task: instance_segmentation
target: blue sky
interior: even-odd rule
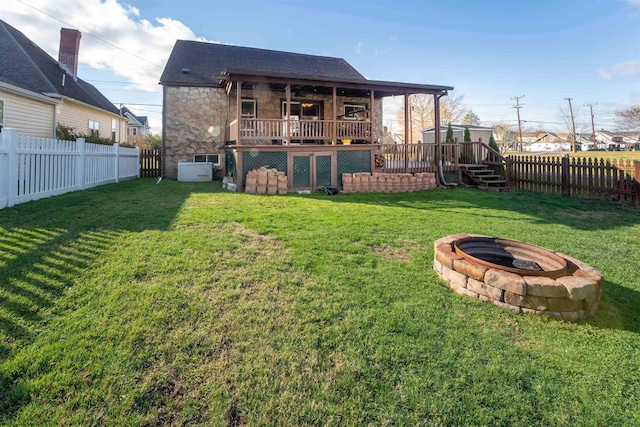
[[[63,9],[53,0],[2,0],[0,18],[16,27],[56,58],[60,27],[76,27],[82,32],[79,76],[95,84],[113,103],[123,103],[150,117],[154,130],[160,131],[161,94],[157,82],[175,39],[196,39],[237,45],[345,58],[365,76],[372,79],[454,86],[466,105],[488,126],[500,120],[515,124],[516,114],[511,98],[523,95],[521,114],[525,126],[563,131],[560,109],[568,109],[566,98],[571,97],[580,126],[590,125],[587,104],[594,104],[596,127],[613,128],[613,113],[618,108],[640,103],[640,0],[532,1],[278,1],[130,0],[67,0]]]

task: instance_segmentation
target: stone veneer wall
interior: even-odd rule
[[[164,86],[164,104],[163,108],[164,122],[163,132],[164,136],[165,155],[164,164],[166,178],[177,179],[177,166],[180,161],[193,162],[193,154],[220,154],[221,166],[224,167],[224,150],[217,150],[216,146],[224,144],[225,130],[229,112],[229,98],[226,94],[224,89],[218,88],[196,87],[176,87]],[[220,133],[209,131],[212,125]]]
[[[177,179],[177,164],[181,161],[193,161],[193,154],[220,154],[221,165],[224,169],[224,150],[217,150],[216,146],[222,146],[225,142],[225,133],[227,124],[236,118],[236,99],[235,90],[228,96],[223,88],[193,87],[180,87],[164,86],[163,127],[165,151],[165,178]],[[242,89],[242,98],[257,100],[257,118],[281,119],[281,103],[284,98],[284,92],[273,92],[259,86],[253,89]],[[306,93],[301,99],[323,101],[324,107],[324,120],[332,118],[332,96]],[[374,108],[374,136],[382,136],[382,100],[376,98]],[[342,114],[344,103],[369,104],[370,98],[339,97],[337,101],[338,115]],[[243,142],[243,144],[271,144],[271,140],[266,141]],[[224,175],[223,169],[216,174]],[[219,131],[212,133],[212,129]]]
[[[568,267],[567,275],[554,279],[538,276],[523,276],[502,270],[489,268],[467,260],[455,253],[453,243],[457,240],[468,237],[487,237],[470,234],[457,234],[436,240],[434,244],[434,268],[440,277],[448,282],[452,290],[459,294],[478,298],[482,300],[519,313],[548,315],[569,321],[597,314],[603,280],[603,276],[589,265],[563,254],[555,253],[567,261]]]

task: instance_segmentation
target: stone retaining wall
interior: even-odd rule
[[[518,313],[549,315],[563,320],[572,321],[597,314],[603,280],[603,275],[587,264],[563,254],[555,253],[567,261],[569,267],[565,276],[554,279],[537,276],[523,276],[502,270],[486,267],[467,260],[455,253],[453,243],[457,240],[468,237],[485,237],[469,234],[456,234],[434,241],[434,268],[438,275],[448,282],[450,287],[458,294],[474,297]]]

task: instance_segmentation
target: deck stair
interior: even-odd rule
[[[462,172],[480,187],[497,188],[506,186],[506,181],[486,164],[460,164],[459,166]]]

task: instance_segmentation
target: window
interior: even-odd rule
[[[367,111],[366,105],[348,104],[344,104],[344,114],[343,119],[348,120],[364,120],[366,109]]]
[[[112,142],[115,142],[116,140],[116,120],[114,119],[112,119]]]
[[[137,131],[138,129],[136,128],[132,128],[132,134],[133,136],[137,136]]]
[[[194,156],[194,162],[208,162],[213,163],[214,166],[220,166],[220,155],[218,154],[197,154],[195,155]]]
[[[256,101],[252,99],[242,99],[241,104],[241,116],[244,118],[256,118]]]
[[[99,121],[89,120],[89,135],[92,136],[99,136]]]

